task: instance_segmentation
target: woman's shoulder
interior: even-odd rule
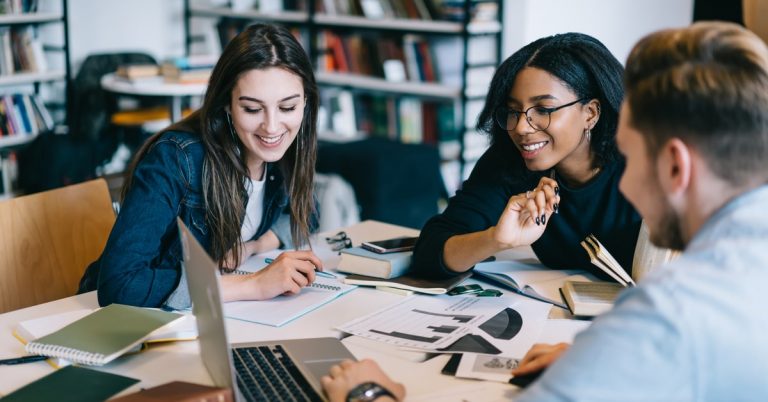
[[[194,133],[182,131],[167,131],[162,133],[148,149],[148,153],[181,153],[185,154],[186,158],[194,160],[202,160],[205,150],[203,143],[199,135]]]
[[[196,147],[203,148],[202,140],[199,134],[185,131],[170,130],[161,133],[156,143],[170,143],[174,144],[180,148],[185,149],[190,147],[194,148]]]

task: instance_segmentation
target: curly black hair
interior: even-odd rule
[[[600,102],[601,113],[598,122],[592,130],[590,148],[594,156],[594,167],[601,167],[607,163],[620,157],[615,142],[615,135],[618,123],[618,114],[623,96],[623,68],[621,64],[600,41],[588,35],[579,33],[563,33],[539,39],[525,46],[506,59],[497,69],[491,82],[485,105],[478,118],[476,129],[491,135],[492,143],[508,137],[507,131],[494,124],[494,111],[501,107],[506,107],[509,94],[519,72],[526,67],[534,67],[546,71],[559,79],[581,99],[584,104],[595,98]]]

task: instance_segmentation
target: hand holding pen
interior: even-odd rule
[[[337,279],[337,277],[333,274],[329,272],[323,271],[318,270],[316,266],[315,269],[315,275],[331,279]],[[272,258],[265,258],[264,262],[268,264],[272,264],[275,260]]]
[[[253,275],[254,279],[259,283],[258,290],[259,295],[258,299],[268,299],[283,294],[290,295],[299,293],[303,287],[307,286],[315,281],[316,270],[322,270],[323,267],[322,262],[312,251],[305,250],[303,251],[290,251],[284,252],[276,258],[266,267]]]

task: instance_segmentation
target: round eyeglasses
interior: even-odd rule
[[[588,98],[581,98],[572,102],[555,107],[533,106],[524,111],[526,112],[514,110],[504,107],[497,109],[494,115],[494,119],[499,127],[507,131],[512,131],[518,124],[520,116],[524,114],[529,125],[536,131],[542,131],[547,129],[551,122],[551,114],[559,110],[583,101]]]

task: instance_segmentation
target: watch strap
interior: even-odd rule
[[[381,397],[388,396],[394,400],[398,399],[389,390],[374,382],[366,382],[358,385],[348,392],[346,400],[348,402],[366,402],[373,401]]]

